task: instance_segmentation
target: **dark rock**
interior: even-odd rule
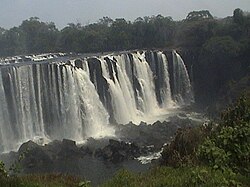
[[[34,142],[30,140],[27,142],[23,143],[20,147],[18,151],[19,154],[26,152],[35,148],[39,148],[40,146]]]
[[[55,140],[51,142],[43,147],[43,148],[51,159],[53,160],[57,160],[59,158],[58,154],[59,155],[61,150],[62,144],[62,142],[58,140]]]
[[[93,155],[93,151],[95,151],[89,148],[90,147],[82,146],[80,149],[81,155],[84,156],[89,155]]]
[[[75,61],[75,65],[78,69],[79,68],[83,69],[83,64],[82,60],[78,59],[76,60]]]
[[[72,140],[64,139],[63,138],[61,149],[59,153],[58,154],[58,155],[60,159],[67,159],[79,157],[81,156],[81,152],[79,148],[76,146],[76,142]]]
[[[79,148],[76,146],[76,142],[72,140],[67,139],[63,139],[62,144],[62,148],[69,150],[76,150]]]
[[[20,160],[22,167],[25,171],[26,168],[34,168],[45,167],[53,163],[53,162],[47,154],[42,148],[42,147],[31,141],[25,142],[27,143],[22,144],[18,151],[19,157],[21,156],[23,159]]]
[[[106,146],[102,149],[98,149],[96,152],[95,156],[103,159],[107,161],[111,161],[113,163],[117,163],[121,162],[125,160],[130,160],[139,157],[141,154],[141,148],[134,143],[127,143],[123,141],[119,141],[111,139],[109,141],[109,145]]]
[[[71,62],[69,60],[65,62],[65,65],[71,65]]]

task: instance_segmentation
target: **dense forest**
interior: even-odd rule
[[[53,22],[47,23],[41,21],[36,17],[31,17],[30,19],[23,21],[21,25],[7,30],[0,27],[0,56],[10,56],[24,54],[50,52],[56,51],[84,53],[89,52],[98,52],[122,50],[153,48],[182,47],[202,48],[207,53],[228,53],[232,56],[238,55],[239,50],[243,53],[248,51],[249,47],[249,39],[250,15],[237,8],[232,15],[234,16],[221,19],[215,19],[207,10],[190,12],[184,20],[180,21],[175,21],[170,17],[164,17],[160,15],[150,17],[138,18],[132,22],[121,18],[113,20],[108,17],[104,17],[96,23],[85,25],[70,23],[64,28],[59,30]],[[226,47],[223,51],[219,48],[213,52],[211,49],[215,45],[220,45],[221,48]]]

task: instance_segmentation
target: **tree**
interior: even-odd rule
[[[70,24],[68,24],[68,26],[62,29],[59,36],[58,43],[58,48],[61,50],[68,52],[82,52],[81,48],[82,48],[83,45],[84,47],[84,43],[82,38],[84,37],[83,33],[82,28],[80,25],[76,25],[72,23]]]
[[[98,24],[104,25],[108,27],[110,27],[112,25],[113,21],[110,17],[106,16],[100,19],[99,20]]]
[[[5,53],[6,55],[10,55],[15,54],[15,55],[24,53],[26,52],[25,41],[24,35],[20,29],[16,27],[13,27],[5,33],[6,44],[5,45]]]
[[[45,23],[38,20],[40,19],[36,17],[32,17],[28,20],[23,21],[20,27],[19,27],[23,34],[24,34],[25,40],[25,44],[27,51],[27,52],[32,53],[43,52],[47,52],[55,50],[55,47],[57,39],[58,31],[54,23],[53,22],[47,23]]]
[[[208,57],[212,57],[214,61],[216,59],[218,60],[229,59],[235,57],[239,54],[239,44],[235,41],[234,41],[232,37],[228,36],[224,36],[222,37],[213,37],[206,42],[203,46],[203,52],[205,52],[207,56]]]
[[[120,50],[129,49],[130,46],[132,42],[131,41],[131,23],[126,21],[125,19],[121,18],[117,19],[115,19],[115,20],[112,24],[110,28],[110,31],[108,37],[110,41],[110,47],[113,46],[111,47],[115,50]]]
[[[193,11],[188,14],[186,18],[186,20],[191,21],[195,21],[205,19],[213,19],[213,17],[209,11],[207,10],[203,10],[199,11]]]
[[[233,18],[234,22],[241,25],[242,23],[243,25],[244,19],[243,11],[240,9],[238,8],[234,10],[233,14]]]

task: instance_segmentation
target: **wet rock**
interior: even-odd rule
[[[20,161],[21,164],[23,169],[25,170],[27,168],[34,168],[45,167],[49,165],[53,162],[50,158],[42,148],[42,147],[31,141],[25,142],[27,143],[22,144],[18,151],[19,157],[22,157]]]
[[[49,157],[53,160],[55,160],[59,159],[59,155],[61,150],[62,142],[58,140],[55,140],[51,142],[50,143],[45,145],[43,148],[46,152]]]
[[[127,142],[136,142],[138,146],[143,147],[151,145],[154,145],[154,151],[158,152],[162,147],[165,143],[169,142],[176,132],[178,128],[183,128],[193,126],[193,122],[185,116],[181,114],[181,117],[177,116],[170,117],[170,120],[161,122],[162,121],[157,121],[151,125],[141,121],[140,125],[136,125],[131,122],[125,125],[117,125],[116,128],[116,134],[120,139],[121,140]]]
[[[98,149],[96,152],[95,156],[103,159],[107,161],[109,161],[113,163],[117,163],[121,162],[125,160],[131,160],[138,157],[142,154],[143,151],[141,150],[144,148],[141,148],[137,145],[134,143],[127,143],[123,141],[119,141],[111,139],[109,141],[109,145],[106,146],[102,149]]]
[[[76,60],[75,61],[75,65],[78,69],[79,68],[83,69],[83,64],[82,60],[78,59]]]
[[[81,153],[80,149],[76,146],[76,142],[72,140],[64,139],[62,141],[61,149],[58,154],[58,157],[61,159],[69,159],[79,157],[81,157]]]

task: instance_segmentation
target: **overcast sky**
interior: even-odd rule
[[[125,18],[132,21],[136,18],[141,16],[141,17],[161,14],[164,16],[172,16],[174,20],[184,19],[189,12],[195,10],[201,10],[206,9],[210,11],[213,16],[220,17],[224,17],[232,14],[233,10],[237,8],[240,8],[245,11],[250,11],[250,0],[0,0],[0,27],[9,29],[11,27],[20,25],[22,21],[35,16],[39,17],[43,21],[48,22],[52,21],[56,24],[58,28],[62,28],[68,24],[66,23],[77,23],[86,24],[95,22],[104,16],[108,16],[112,18]]]

